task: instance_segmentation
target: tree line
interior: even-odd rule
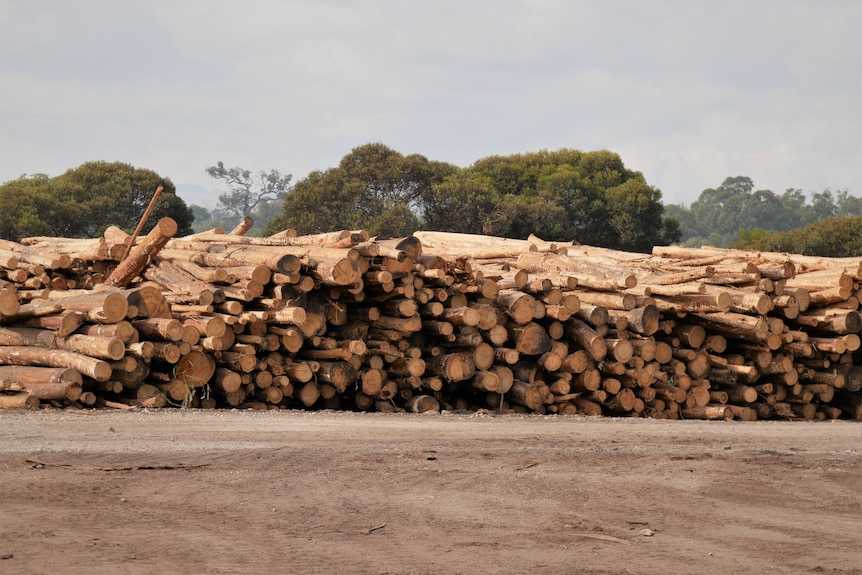
[[[803,228],[814,223],[824,223],[831,218],[840,218],[835,222],[828,224],[827,228],[837,228],[847,223],[841,218],[862,216],[862,199],[852,196],[845,189],[834,192],[829,189],[811,194],[810,200],[801,189],[789,189],[780,195],[768,190],[755,190],[753,181],[745,176],[727,177],[719,187],[703,190],[696,201],[687,208],[673,204],[665,206],[666,215],[679,221],[681,234],[680,241],[691,248],[706,245],[722,247],[735,245],[754,248],[771,235]],[[844,246],[843,252],[852,252],[852,245]],[[801,231],[792,235],[798,237]]]
[[[94,237],[102,234],[107,227],[116,225],[130,232],[134,230],[147,208],[158,186],[162,186],[163,190],[142,233],[147,233],[161,217],[169,216],[177,220],[179,235],[192,233],[193,213],[183,200],[176,196],[175,184],[153,171],[135,167],[127,163],[95,161],[86,163],[59,176],[51,177],[45,174],[26,175],[0,185],[0,238],[14,240],[30,236],[52,236],[78,238]]]
[[[675,220],[665,218],[660,190],[648,184],[641,173],[626,168],[618,154],[605,150],[589,152],[568,149],[486,157],[465,169],[416,154],[404,155],[378,142],[357,147],[344,156],[337,167],[313,172],[296,184],[284,200],[281,213],[267,225],[265,234],[293,227],[300,233],[313,233],[339,229],[365,229],[374,235],[393,237],[405,235],[419,229],[483,234],[524,239],[531,233],[552,241],[575,240],[583,244],[635,251],[649,251],[653,245],[676,242],[680,234]]]
[[[217,227],[232,229],[244,216],[251,215],[257,221],[251,235],[266,235],[292,227],[302,234],[344,229],[364,229],[379,237],[399,237],[420,229],[484,234],[522,239],[533,233],[550,241],[576,241],[584,244],[645,253],[654,246],[682,242],[689,246],[716,245],[835,256],[862,255],[859,230],[862,213],[862,200],[842,191],[823,190],[808,197],[799,189],[790,189],[779,195],[769,190],[756,190],[750,177],[729,177],[718,187],[704,190],[690,207],[661,204],[661,191],[647,183],[642,173],[626,168],[620,156],[608,150],[586,152],[570,149],[490,156],[464,168],[415,154],[404,155],[380,143],[369,143],[352,149],[334,168],[312,172],[293,185],[291,175],[274,170],[255,172],[218,163],[205,171],[228,187],[215,208],[184,204],[171,181],[152,171],[123,163],[88,162],[55,178],[42,174],[23,176],[0,186],[0,238],[11,239],[39,235],[95,237],[111,224],[134,230],[158,184],[165,188],[144,233],[160,218],[169,215],[178,221],[180,235]]]
[[[168,214],[178,221],[181,235],[218,225],[227,229],[249,214],[259,221],[254,233],[269,234],[292,227],[302,234],[344,229],[364,229],[379,237],[405,236],[418,229],[486,234],[525,239],[531,232],[551,241],[575,240],[584,244],[634,251],[649,251],[653,245],[670,243],[680,238],[676,221],[665,217],[660,191],[647,183],[642,173],[627,169],[618,154],[606,150],[586,152],[570,149],[486,157],[466,168],[431,160],[419,154],[404,155],[380,143],[370,143],[352,149],[335,168],[313,172],[291,186],[291,176],[272,170],[255,173],[241,168],[228,168],[220,161],[206,172],[229,186],[215,209],[186,205],[175,193],[175,185],[154,172],[121,163],[89,162],[54,178],[45,175],[25,176],[0,186],[0,236],[11,239],[35,235],[94,237],[111,224],[133,230],[159,183],[165,187],[149,225]]]

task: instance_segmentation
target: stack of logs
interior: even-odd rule
[[[836,259],[706,248],[657,247],[648,255],[575,245],[436,232],[418,232],[407,238],[377,241],[361,230],[303,236],[287,231],[264,238],[246,237],[249,220],[226,234],[222,229],[175,239],[176,223],[165,217],[147,236],[136,241],[116,227],[97,239],[29,238],[0,246],[0,407],[85,406],[316,408],[417,412],[442,409],[706,419],[862,419],[862,369],[859,365],[862,258]]]

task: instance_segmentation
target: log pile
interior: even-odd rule
[[[38,237],[0,245],[0,407],[56,406],[318,408],[419,412],[444,409],[488,409],[506,412],[714,419],[862,419],[862,368],[859,364],[861,258],[837,259],[707,248],[656,247],[651,255],[575,245],[422,231],[407,238],[377,241],[361,230],[303,236],[287,231],[264,238],[244,237],[247,225],[174,239],[176,224],[166,217],[145,237],[134,239],[115,227],[93,240]]]

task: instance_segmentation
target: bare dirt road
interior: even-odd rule
[[[570,574],[668,575],[697,573],[862,574],[862,424],[855,422],[715,422],[466,414],[400,415],[317,412],[190,411],[172,410],[133,413],[56,411],[0,412],[0,574],[62,573],[101,574],[145,573]]]

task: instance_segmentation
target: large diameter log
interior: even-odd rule
[[[422,413],[432,411],[439,411],[440,409],[439,402],[433,396],[425,395],[414,395],[407,401],[406,406],[408,410],[414,413]]]
[[[450,382],[456,382],[468,380],[475,375],[476,369],[472,354],[468,353],[453,353],[436,356],[426,361],[426,371],[433,373],[440,376]]]
[[[862,391],[862,367],[855,365],[848,365],[838,364],[831,367],[835,372],[844,376],[844,385],[843,389],[847,392],[852,393],[857,393]]]
[[[627,329],[642,335],[651,336],[658,332],[660,327],[661,311],[655,306],[650,304],[641,306],[629,311],[609,310],[609,316],[615,320],[621,318],[625,319],[627,325]]]
[[[133,308],[137,311],[135,317],[140,318],[152,317],[167,318],[172,318],[171,307],[161,290],[154,285],[145,284],[135,288],[123,290],[120,293],[126,296],[130,309]]]
[[[541,410],[548,399],[548,388],[543,384],[534,383],[532,384],[519,380],[515,380],[512,385],[506,396],[511,401],[535,411]]]
[[[215,359],[209,354],[194,350],[182,356],[173,369],[173,374],[175,378],[192,388],[202,387],[208,383],[215,373],[216,367]]]
[[[551,348],[551,339],[544,327],[534,322],[529,322],[523,325],[511,324],[507,325],[509,337],[515,344],[515,350],[521,354],[538,356],[548,352]]]
[[[178,230],[177,223],[171,218],[167,217],[161,219],[142,241],[131,250],[127,258],[119,264],[105,281],[105,286],[126,287],[136,276],[140,274],[166,244],[170,238],[174,236]]]
[[[332,384],[339,393],[344,393],[348,385],[353,382],[358,378],[358,373],[354,367],[349,363],[345,361],[337,361],[333,362],[327,361],[320,361],[320,366],[317,372],[317,377],[321,382]]]
[[[135,358],[131,358],[132,362],[131,367],[123,367],[122,369],[112,368],[111,380],[121,383],[125,387],[131,389],[136,389],[142,385],[150,373],[149,364],[142,360]]]
[[[322,259],[314,257],[314,265],[311,269],[310,274],[317,280],[326,285],[337,286],[346,286],[356,283],[361,277],[361,273],[356,262],[348,258],[336,259]]]
[[[11,365],[34,365],[50,367],[61,367],[74,369],[98,381],[109,381],[112,369],[109,363],[77,353],[68,351],[24,346],[0,346],[0,364]]]
[[[525,324],[533,319],[536,307],[536,300],[530,295],[520,291],[514,290],[500,290],[496,298],[496,302],[500,305],[507,315],[511,317],[517,324]]]

